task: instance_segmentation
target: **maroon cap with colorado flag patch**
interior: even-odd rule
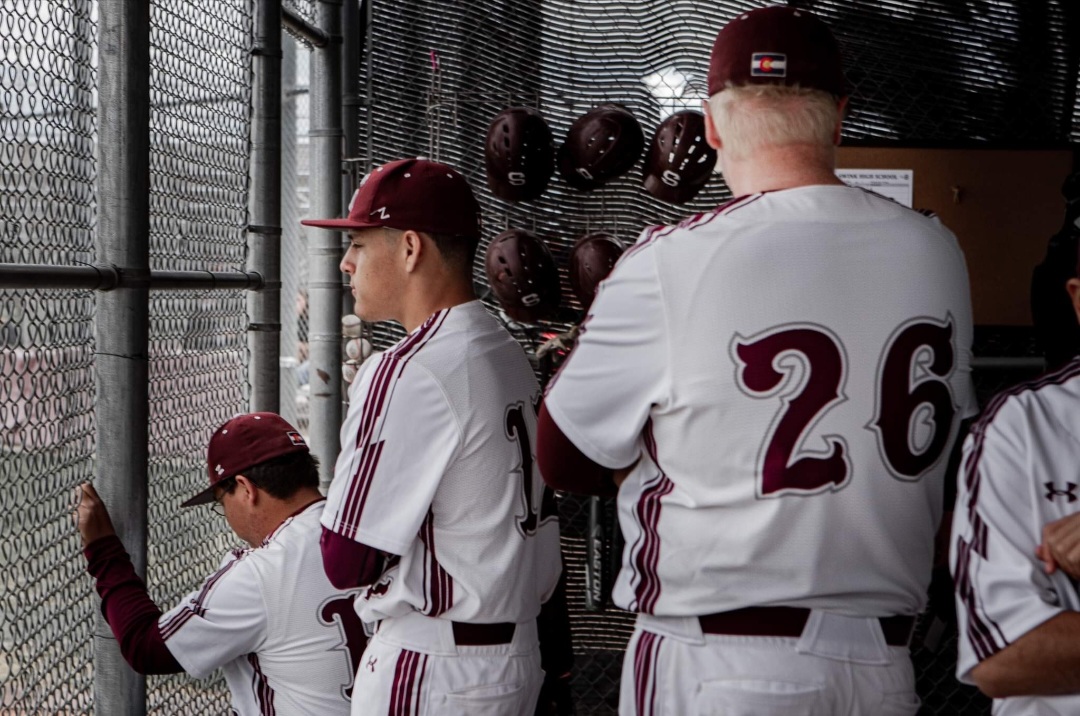
[[[838,96],[848,95],[839,46],[828,26],[810,12],[788,6],[771,6],[740,14],[723,28],[717,36],[712,49],[708,79],[708,92],[711,97],[730,85],[761,84],[798,85],[805,88],[822,90]]]
[[[290,424],[278,414],[269,412],[257,412],[235,416],[215,430],[210,440],[207,455],[207,464],[210,483],[208,487],[183,503],[182,507],[208,503],[214,500],[214,487],[222,481],[243,473],[246,469],[275,458],[297,452],[308,452],[309,448],[303,436]]]
[[[364,177],[350,202],[348,217],[339,219],[302,220],[303,225],[342,231],[381,227],[471,238],[480,238],[480,208],[471,189],[463,176],[449,165],[424,159],[415,158],[394,161],[379,167]]]

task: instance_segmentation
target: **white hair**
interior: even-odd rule
[[[834,134],[840,111],[837,99],[825,91],[790,86],[766,84],[729,87],[709,97],[710,114],[723,146],[723,154],[730,159],[744,159],[762,147],[800,144],[820,147],[831,152],[834,142]]]

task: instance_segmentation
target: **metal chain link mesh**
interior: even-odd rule
[[[74,486],[92,477],[94,448],[93,294],[85,291],[0,290],[0,505],[0,709],[5,713],[73,713],[86,711],[90,702],[92,605],[91,592],[70,514]],[[0,262],[73,264],[92,260],[94,216],[95,71],[93,66],[95,23],[90,0],[54,4],[31,0],[0,1]]]
[[[308,435],[309,414],[308,409],[309,390],[307,280],[307,236],[299,221],[308,213],[309,202],[308,195],[308,48],[301,43],[284,39],[282,130],[282,195],[281,212],[282,234],[281,250],[282,312],[280,402],[281,414],[304,435]]]
[[[155,269],[228,271],[243,270],[246,253],[247,196],[249,151],[251,4],[246,0],[213,3],[213,9],[183,0],[154,0],[151,6],[151,267]],[[247,376],[246,297],[242,291],[152,292],[150,306],[150,434],[148,579],[151,594],[163,608],[170,608],[216,569],[224,553],[239,542],[222,519],[206,508],[179,509],[179,503],[206,485],[205,451],[211,431],[234,414],[246,411],[248,392]],[[200,683],[183,674],[148,679],[148,710],[159,714],[226,713],[228,694],[220,675]]]
[[[483,165],[483,142],[488,123],[500,109],[521,104],[541,109],[559,143],[573,120],[601,102],[618,102],[630,109],[642,124],[647,140],[663,117],[684,108],[698,109],[706,93],[707,58],[716,30],[739,13],[762,5],[755,0],[616,0],[471,3],[373,1],[373,34],[364,73],[371,88],[361,128],[372,148],[367,168],[404,156],[426,156],[446,161],[462,171],[476,190],[484,213],[484,229],[474,276],[487,306],[498,313],[483,276],[483,252],[494,235],[508,227],[531,229],[545,239],[561,267],[564,305],[558,320],[532,327],[507,323],[530,355],[545,336],[565,330],[581,316],[566,280],[565,263],[574,241],[587,232],[604,229],[631,243],[646,224],[670,223],[695,212],[709,210],[730,196],[719,175],[690,203],[680,207],[657,201],[642,190],[640,168],[587,195],[570,190],[557,175],[541,199],[517,205],[500,200],[487,190]],[[1076,65],[1063,60],[1077,51],[1077,14],[1058,2],[1022,3],[1018,0],[851,3],[844,0],[807,0],[789,3],[818,12],[834,28],[843,47],[854,92],[845,138],[918,143],[993,142],[1059,144],[1080,138],[1080,103]],[[564,495],[561,510],[577,663],[574,687],[580,713],[615,713],[623,647],[631,631],[631,617],[615,609],[591,613],[584,609],[584,567],[588,501]],[[919,644],[913,652],[925,714],[987,713],[988,701],[955,680],[955,628],[921,642],[934,627],[932,613],[919,622]],[[377,350],[403,337],[399,326],[379,323],[373,330]],[[983,384],[999,384],[1002,375],[983,376]]]

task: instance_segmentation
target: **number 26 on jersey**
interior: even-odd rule
[[[850,367],[843,344],[835,334],[823,326],[811,324],[786,324],[749,337],[736,336],[730,347],[736,363],[736,383],[745,394],[758,399],[780,398],[782,406],[773,420],[758,457],[759,495],[810,494],[839,489],[849,480],[851,469],[846,438],[835,434],[821,436],[825,446],[813,446],[807,435],[829,412],[848,399],[844,392]],[[957,410],[948,382],[955,368],[952,318],[943,321],[921,318],[907,322],[894,331],[881,352],[875,376],[875,410],[862,428],[875,432],[882,461],[895,478],[908,481],[917,480],[940,459],[945,450]]]

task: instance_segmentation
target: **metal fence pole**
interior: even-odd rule
[[[310,387],[310,442],[314,452],[321,462],[320,481],[324,489],[329,485],[339,450],[339,431],[341,420],[341,332],[340,328],[342,281],[339,265],[343,253],[339,232],[313,229],[309,233],[308,260]],[[321,0],[318,4],[318,26],[332,38],[325,48],[314,50],[311,60],[310,127],[311,187],[311,217],[334,217],[341,214],[342,141],[341,108],[342,87],[341,68],[341,0]]]
[[[263,290],[248,295],[248,342],[250,354],[251,410],[280,412],[280,369],[281,295],[280,271],[281,259],[281,77],[282,54],[281,43],[281,0],[258,0],[254,10],[252,62],[253,70],[249,204],[249,268],[261,274],[265,282]]]
[[[96,487],[110,510],[114,526],[126,546],[138,574],[146,575],[149,405],[148,396],[149,266],[149,178],[150,32],[149,3],[120,0],[101,0],[99,7],[98,126],[98,162],[96,259],[116,265],[133,279],[146,279],[138,284],[97,295],[95,330],[97,463]],[[103,716],[138,716],[146,713],[146,679],[134,673],[123,660],[117,644],[99,609],[95,609],[94,648],[94,712]]]

